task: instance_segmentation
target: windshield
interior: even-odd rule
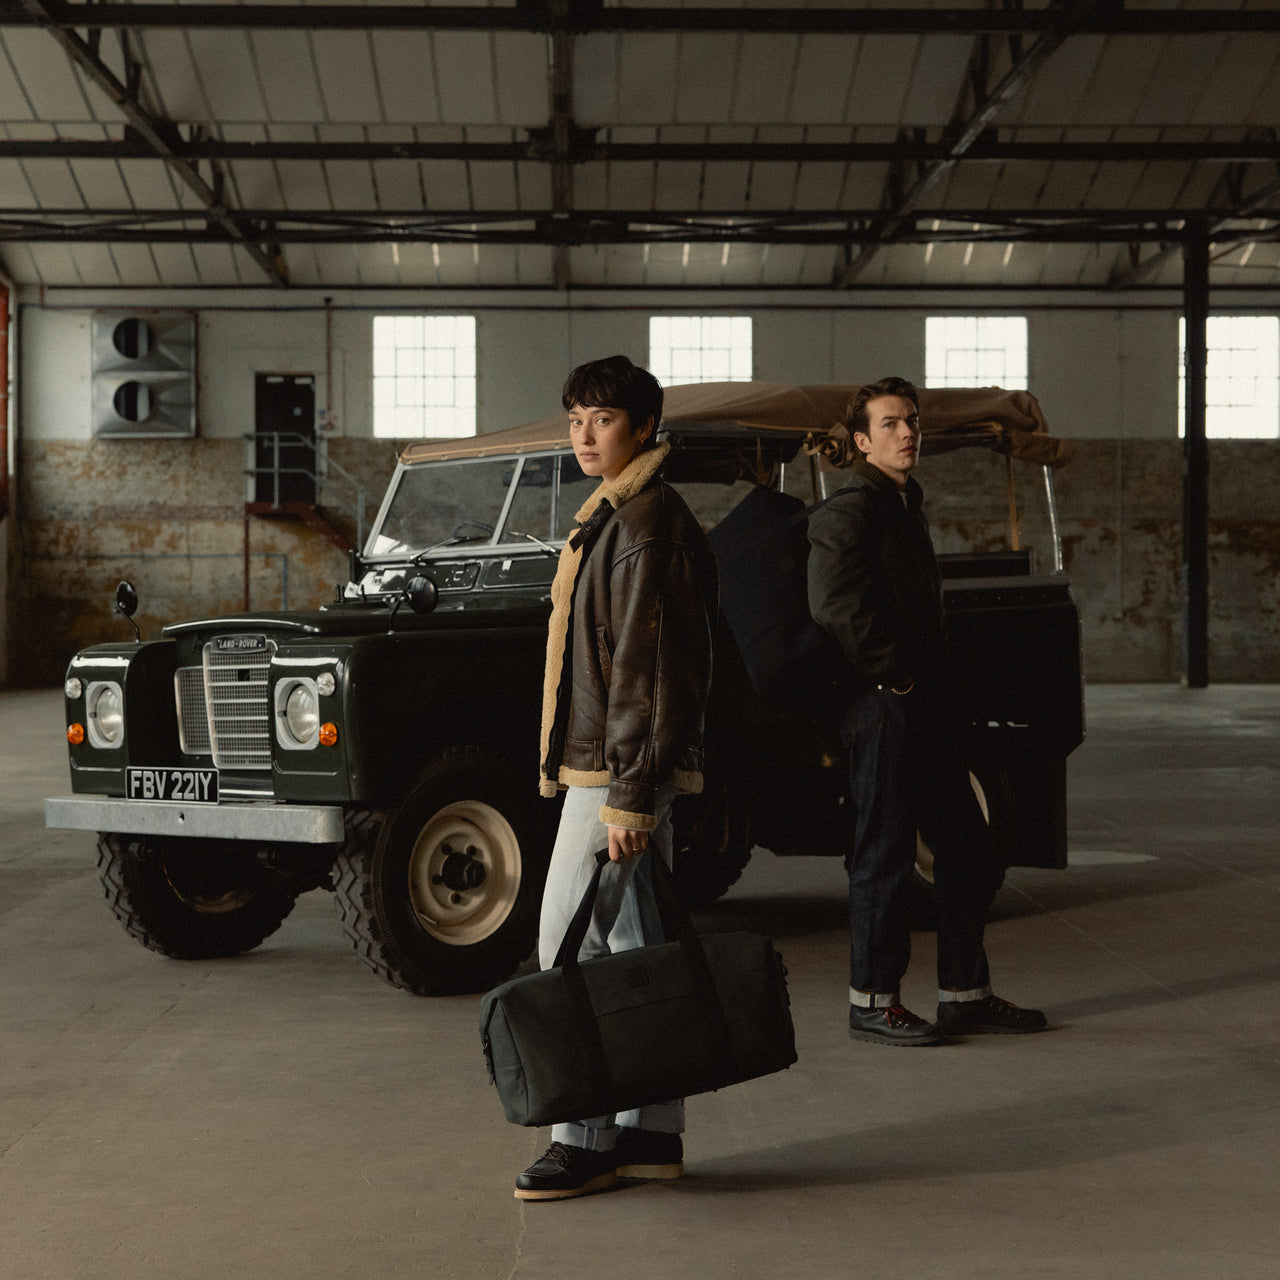
[[[417,552],[436,546],[488,543],[492,538],[501,514],[515,466],[513,458],[499,458],[436,463],[402,470],[385,514],[370,536],[365,554],[375,557]]]
[[[528,541],[556,542],[566,540],[574,526],[574,516],[598,482],[585,476],[571,453],[430,463],[401,470],[383,518],[374,528],[364,553],[370,558],[414,554],[430,549]],[[495,536],[513,480],[517,480],[499,537]]]
[[[563,541],[573,532],[575,515],[599,481],[584,475],[573,454],[528,456],[524,460],[500,541],[511,542],[532,539],[548,541]]]

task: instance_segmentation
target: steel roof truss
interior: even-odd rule
[[[127,124],[155,156],[163,160],[178,179],[193,192],[207,210],[223,227],[229,240],[242,246],[276,284],[288,284],[281,258],[257,242],[248,229],[221,203],[221,183],[212,188],[200,175],[195,162],[179,153],[180,139],[176,123],[149,111],[140,101],[141,68],[132,55],[127,32],[120,32],[126,79],[122,82],[100,57],[100,28],[91,29],[87,37],[80,36],[75,30],[54,21],[54,10],[61,7],[44,0],[19,0],[26,12],[39,19],[79,69],[110,98],[125,117]]]
[[[946,156],[932,163],[895,202],[886,226],[891,235],[898,217],[904,215],[941,181],[991,127],[999,113],[1038,69],[1081,24],[1103,12],[1123,7],[1122,0],[1063,0],[1048,9],[1049,24],[1025,52],[1020,52],[1000,81],[976,103],[967,118],[957,117],[950,129]],[[856,254],[852,254],[835,282],[837,287],[850,288],[877,253],[877,244],[863,244]],[[985,72],[983,65],[988,52],[979,40],[978,50],[970,57],[970,85],[985,90]],[[1013,0],[1016,7],[1021,8],[1021,0]]]
[[[206,4],[47,2],[37,14],[22,0],[0,0],[0,25],[101,29],[106,27],[165,28],[500,31],[550,33],[562,28],[578,34],[601,32],[687,32],[882,35],[976,34],[1038,36],[1056,25],[1062,6],[1032,9],[1004,4],[986,8],[743,8],[648,6],[605,7],[596,0],[519,0],[515,5],[490,7],[458,5],[308,5],[284,3]],[[1118,0],[1109,0],[1078,19],[1073,30],[1085,35],[1197,35],[1239,32],[1255,33],[1280,31],[1280,11],[1203,8],[1128,9]]]
[[[1248,241],[1263,241],[1273,238],[1264,232],[1237,237],[1222,248],[1222,241],[1231,224],[1252,217],[1265,217],[1260,208],[1280,193],[1280,163],[1275,164],[1277,178],[1248,194],[1244,192],[1249,176],[1249,164],[1241,163],[1230,166],[1222,175],[1215,187],[1213,196],[1225,195],[1226,212],[1213,200],[1209,207],[1188,214],[1189,220],[1199,214],[1211,239],[1220,246],[1220,251],[1211,255],[1215,261]],[[1110,284],[1115,288],[1132,287],[1148,279],[1182,251],[1182,240],[1163,243],[1155,254],[1142,259],[1138,242],[1130,245],[1128,271],[1113,274]],[[1280,136],[1276,127],[1254,131],[1274,144]]]
[[[605,162],[785,162],[900,163],[903,175],[922,175],[963,163],[1148,163],[1153,162],[1247,164],[1280,162],[1280,138],[1251,133],[1243,138],[1178,141],[1062,142],[1023,142],[1004,139],[993,126],[978,133],[959,155],[956,142],[919,127],[903,128],[894,142],[835,142],[625,143],[600,138],[598,130],[575,125],[569,116],[560,114],[546,127],[529,130],[526,142],[365,142],[227,141],[194,130],[185,138],[171,122],[154,117],[154,131],[162,136],[163,150],[136,124],[112,140],[73,138],[22,140],[0,138],[0,159],[161,159],[167,162],[208,160],[391,161],[451,160],[472,163],[540,162],[558,166]],[[901,182],[900,200],[919,200],[933,185],[919,176]]]
[[[785,213],[747,216],[724,213],[591,210],[568,214],[554,208],[537,211],[381,212],[337,214],[327,210],[241,210],[279,245],[310,243],[349,244],[371,243],[552,244],[560,245],[689,243],[807,245],[1022,242],[1060,243],[1095,242],[1166,245],[1179,242],[1188,221],[1205,217],[1204,210],[1003,210],[917,210],[886,239],[879,210],[863,210],[851,215]],[[0,210],[0,241],[225,243],[231,240],[224,225],[201,211],[147,210]],[[1280,210],[1257,207],[1246,217],[1221,215],[1215,218],[1214,239],[1220,246],[1280,238]],[[1280,181],[1270,194],[1280,194]]]

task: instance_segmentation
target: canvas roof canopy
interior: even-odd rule
[[[747,428],[791,433],[821,454],[830,466],[848,466],[856,453],[842,426],[846,405],[860,384],[795,385],[776,382],[752,381],[677,385],[664,389],[663,432],[678,439],[682,424],[735,423]],[[984,447],[1031,463],[1060,466],[1070,458],[1071,443],[1051,436],[1042,409],[1030,391],[993,388],[920,389],[921,426],[930,451],[937,452],[960,447]],[[538,420],[504,430],[462,439],[414,442],[403,449],[400,460],[406,464],[537,451],[569,445],[568,416],[561,410]]]

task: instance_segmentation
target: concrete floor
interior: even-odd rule
[[[169,962],[130,942],[110,915],[97,883],[90,835],[43,830],[41,797],[66,791],[59,693],[0,693],[0,788],[9,835],[0,851],[0,1270],[3,1280],[336,1280],[410,1276],[526,1280],[563,1277],[1017,1278],[1280,1277],[1280,959],[1276,947],[1280,869],[1280,687],[1127,687],[1090,689],[1090,737],[1071,764],[1072,867],[1065,872],[1014,870],[996,905],[988,940],[999,993],[1046,1008],[1053,1028],[1039,1037],[980,1038],[914,1053],[849,1042],[846,1032],[844,907],[838,863],[760,854],[705,924],[769,931],[788,961],[800,1060],[790,1071],[691,1102],[685,1180],[632,1186],[578,1201],[525,1205],[511,1197],[513,1176],[543,1150],[546,1133],[507,1126],[485,1075],[476,1029],[477,997],[419,1001],[382,985],[350,954],[324,894],[309,894],[275,937],[246,958],[210,963]],[[931,1010],[932,937],[920,935],[904,995],[922,1014]]]

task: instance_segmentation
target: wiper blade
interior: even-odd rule
[[[467,540],[457,536],[450,536],[449,538],[439,541],[416,553],[409,561],[410,566],[418,566],[426,556],[438,549],[458,545]]]
[[[511,530],[511,537],[523,538],[532,542],[541,549],[551,555],[558,557],[560,553],[556,548],[541,539],[530,533]]]

